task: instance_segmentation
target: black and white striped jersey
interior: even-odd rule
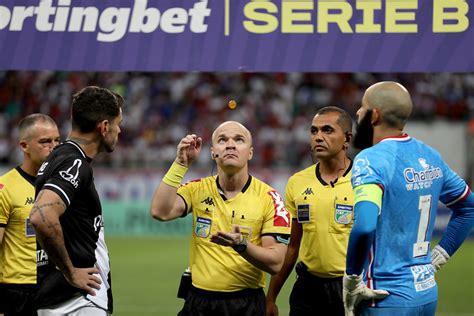
[[[66,205],[66,209],[60,219],[65,245],[73,265],[77,268],[97,267],[100,271],[100,277],[102,282],[101,289],[96,291],[96,296],[87,295],[87,298],[102,308],[112,312],[112,299],[109,258],[104,238],[104,232],[101,203],[94,184],[93,171],[90,164],[91,160],[84,152],[78,144],[69,140],[57,147],[39,169],[36,183],[36,195],[42,190],[51,190],[58,194]],[[48,262],[47,255],[38,244],[37,257],[37,265],[39,292],[38,299],[38,306],[43,307],[62,302],[77,294],[79,290],[71,286],[54,266],[53,262]]]

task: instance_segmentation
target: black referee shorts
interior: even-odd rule
[[[33,302],[37,289],[36,285],[24,284],[8,284],[2,283],[0,286],[0,314],[2,313],[6,316],[30,316],[37,315],[36,310],[34,307]]]
[[[342,277],[330,278],[323,278],[317,277],[307,271],[307,267],[300,261],[296,266],[296,271],[298,276],[291,293],[290,298],[290,316],[314,316],[318,315],[325,316],[329,315],[334,316],[344,316],[344,308],[342,294]]]
[[[201,290],[192,286],[186,298],[183,309],[178,314],[178,316],[265,316],[266,306],[265,295],[263,289],[246,289],[234,292],[218,292]]]

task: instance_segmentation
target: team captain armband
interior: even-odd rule
[[[358,203],[358,202],[367,201],[372,202],[377,205],[381,209],[383,191],[382,190],[378,185],[374,184],[365,184],[363,185],[357,186],[354,190],[355,199],[355,203],[354,205]]]
[[[181,185],[181,181],[188,170],[188,167],[183,166],[175,162],[173,162],[173,163],[166,174],[165,175],[162,180],[165,183],[173,187],[177,188]]]

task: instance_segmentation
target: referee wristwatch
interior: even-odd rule
[[[247,250],[247,239],[242,236],[240,242],[232,247],[237,253],[241,254]]]

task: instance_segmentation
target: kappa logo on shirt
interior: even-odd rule
[[[307,187],[309,188],[306,188],[304,192],[303,191],[302,195],[314,195],[314,193],[311,187]]]
[[[79,170],[83,162],[79,159],[74,160],[74,161],[72,166],[66,170],[60,171],[59,173],[63,179],[69,182],[76,188],[77,188],[79,184],[79,180],[78,178],[79,174]]]
[[[211,206],[215,206],[215,204],[212,198],[210,197],[208,197],[206,198],[200,202],[203,203],[204,203]]]
[[[31,197],[27,197],[24,205],[30,205],[34,204],[34,198]]]

